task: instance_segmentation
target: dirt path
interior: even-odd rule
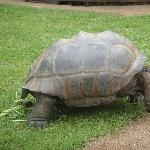
[[[83,150],[150,150],[150,114],[146,114],[143,118],[138,120],[137,122],[131,123],[128,127],[124,129],[120,132],[115,135],[96,140],[87,144]]]
[[[71,10],[88,11],[93,12],[108,13],[112,14],[129,15],[142,15],[149,14],[150,16],[150,5],[137,5],[121,6],[91,6],[87,7],[83,6],[78,6],[62,5],[49,4],[39,3],[35,3],[23,2],[23,0],[0,0],[0,3],[9,3],[19,5],[25,5],[35,7],[42,8],[63,9]]]

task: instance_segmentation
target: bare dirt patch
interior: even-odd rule
[[[0,3],[5,3],[20,5],[33,6],[31,7],[43,8],[60,9],[74,10],[81,11],[97,12],[102,13],[117,14],[129,16],[130,15],[150,15],[150,5],[136,5],[120,6],[79,6],[63,5],[47,4],[41,3],[37,3],[25,2],[22,0],[0,0]]]
[[[84,150],[150,150],[150,114],[146,114],[145,117],[144,117],[140,119],[136,122],[132,123],[126,128],[125,128],[121,131],[115,135],[113,135],[99,139],[96,140],[88,143],[83,149]]]

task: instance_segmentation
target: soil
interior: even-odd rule
[[[79,6],[63,5],[47,4],[43,3],[31,2],[25,2],[22,0],[0,0],[0,3],[9,3],[19,5],[25,5],[40,8],[44,8],[59,9],[76,10],[80,11],[84,11],[97,12],[102,13],[117,14],[129,16],[132,15],[150,15],[150,5],[134,5],[112,6]]]
[[[143,118],[139,119],[137,122],[131,123],[128,127],[123,129],[118,133],[117,134],[106,137],[99,139],[94,140],[96,141],[92,141],[85,145],[86,146],[82,149],[85,150],[150,150],[150,114],[146,114]]]
[[[150,114],[146,114],[143,118],[135,122],[130,124],[127,128],[122,129],[121,131],[114,135],[108,136],[103,138],[97,139],[86,144],[83,150],[150,150]],[[87,6],[89,7],[81,6],[61,5],[49,4],[39,3],[35,3],[23,2],[23,0],[0,0],[0,3],[7,4],[23,5],[35,7],[40,8],[64,9],[71,10],[86,11],[104,13],[114,14],[118,14],[127,16],[134,15],[150,15],[150,5],[138,5],[118,6]]]

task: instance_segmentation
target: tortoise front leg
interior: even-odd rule
[[[53,115],[55,107],[56,101],[54,98],[50,97],[47,95],[41,93],[37,95],[35,94],[36,99],[36,103],[33,109],[29,115],[28,116],[28,120],[27,118],[29,126],[37,128],[43,128],[47,126],[48,125],[48,121],[53,118],[54,115]]]

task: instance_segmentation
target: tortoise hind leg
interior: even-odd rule
[[[37,128],[43,128],[47,126],[48,125],[48,121],[52,119],[53,119],[53,115],[55,107],[56,101],[54,98],[50,97],[47,95],[40,93],[35,93],[36,101],[36,103],[33,109],[29,115],[28,116],[28,120],[27,118],[28,124],[29,126]]]

